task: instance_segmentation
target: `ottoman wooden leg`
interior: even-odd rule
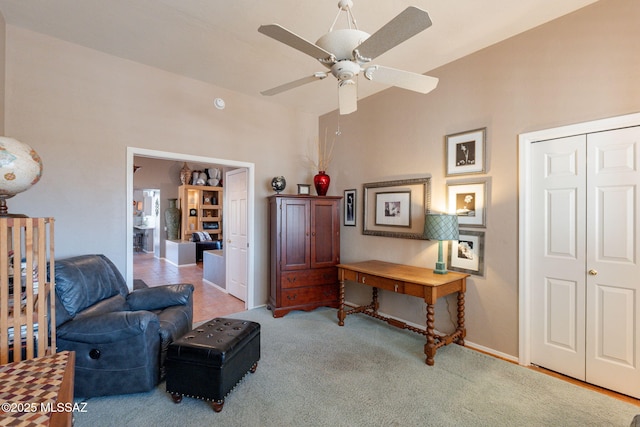
[[[250,369],[250,373],[255,373],[257,369],[258,363],[259,362],[255,362],[251,368]]]
[[[222,411],[224,403],[224,399],[223,399],[219,401],[211,401],[211,405],[214,411],[217,413]]]
[[[172,400],[173,400],[175,404],[181,403],[183,397],[182,394],[176,393],[171,393]]]

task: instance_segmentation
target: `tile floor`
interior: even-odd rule
[[[216,317],[220,317],[245,310],[245,303],[234,297],[203,281],[203,268],[201,262],[193,266],[178,267],[162,259],[157,259],[150,253],[134,252],[134,279],[142,279],[149,287],[173,283],[191,283],[195,286],[194,297],[194,322],[205,321]]]

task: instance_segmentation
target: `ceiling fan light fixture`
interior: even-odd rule
[[[330,70],[332,75],[338,79],[339,111],[342,115],[356,111],[358,98],[357,81],[358,74],[362,72],[367,79],[421,93],[427,93],[436,87],[438,79],[424,75],[377,65],[367,66],[372,60],[431,26],[432,22],[427,12],[416,7],[409,6],[385,25],[372,34],[359,30],[351,12],[352,0],[338,0],[339,11],[328,32],[317,40],[315,44],[277,24],[261,25],[258,31],[305,54],[314,58]],[[260,93],[269,96],[274,95],[326,77],[325,73],[316,73]],[[339,17],[346,14],[349,28],[333,30]]]
[[[331,71],[334,76],[340,81],[350,80],[354,78],[353,77],[358,75],[360,71],[360,66],[352,61],[345,60],[338,62],[331,67]]]
[[[355,60],[353,52],[360,44],[370,37],[370,34],[360,30],[354,29],[340,29],[338,30],[334,30],[325,34],[316,41],[316,45],[329,52],[333,53],[337,61],[348,60]]]

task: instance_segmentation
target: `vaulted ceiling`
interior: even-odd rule
[[[262,24],[277,23],[312,42],[328,31],[338,12],[337,0],[88,0],[0,0],[0,9],[7,24],[22,27],[117,56],[142,63],[252,96],[261,97],[261,91],[325,70],[323,66],[312,58],[259,33],[257,29]],[[424,74],[447,63],[595,2],[595,0],[354,0],[353,12],[359,29],[372,34],[407,7],[415,6],[427,11],[434,23],[431,27],[377,58],[375,62],[386,66]],[[337,82],[331,77],[267,98],[271,101],[314,114],[321,114],[337,109]],[[372,81],[361,81],[357,92],[360,99],[389,87]],[[341,17],[335,28],[346,28],[347,22]]]

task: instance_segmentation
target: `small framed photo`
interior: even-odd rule
[[[309,195],[310,193],[310,185],[308,184],[297,184],[298,186],[298,194],[301,195]]]
[[[485,231],[473,231],[460,229],[458,240],[449,241],[448,260],[448,270],[455,271],[480,276],[484,276],[484,247]]]
[[[357,201],[356,194],[357,196],[356,189],[350,189],[344,191],[344,226],[356,226],[356,205]]]
[[[376,200],[375,204],[376,208],[375,224],[378,225],[405,227],[411,228],[411,191],[397,191],[395,192],[382,192],[376,193]]]
[[[485,173],[486,128],[474,130],[450,135],[446,136],[445,146],[446,176],[463,175],[468,174]]]
[[[192,208],[192,209],[189,210],[189,215],[193,217],[196,216],[197,216],[197,210]]]
[[[482,227],[486,226],[486,215],[485,213],[486,199],[485,195],[486,191],[486,181],[470,183],[448,184],[448,212],[457,214],[460,226]]]

